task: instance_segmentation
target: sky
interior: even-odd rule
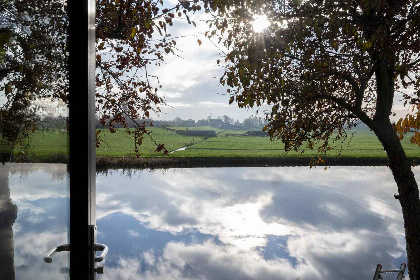
[[[240,108],[234,103],[230,105],[228,104],[229,97],[226,93],[226,89],[218,82],[223,73],[223,68],[216,63],[217,59],[222,58],[220,49],[224,49],[223,46],[217,46],[203,35],[209,26],[205,21],[207,17],[206,13],[200,12],[191,17],[196,22],[197,28],[189,24],[184,20],[176,19],[173,26],[168,31],[174,36],[184,36],[177,40],[177,47],[182,51],[176,56],[172,55],[166,57],[166,63],[152,71],[155,75],[159,76],[162,87],[160,91],[161,96],[164,96],[168,106],[161,108],[163,113],[153,118],[164,120],[169,120],[179,117],[183,119],[192,119],[197,120],[209,117],[215,118],[219,116],[227,115],[236,120],[242,121],[251,116],[264,117],[263,111],[271,109],[267,105],[260,108],[252,108],[248,109],[244,108]],[[396,93],[394,100],[394,109],[396,116],[391,119],[396,120],[405,116],[408,112],[408,108],[403,106],[402,97],[402,93]],[[200,46],[197,42],[198,38],[203,42]],[[168,1],[172,3],[178,2],[175,0]]]
[[[224,71],[222,67],[217,65],[216,61],[221,57],[220,51],[209,39],[204,37],[203,33],[207,30],[206,13],[199,13],[190,18],[195,20],[197,27],[189,24],[184,20],[180,19],[176,19],[173,26],[168,31],[174,36],[184,36],[177,40],[177,47],[181,50],[176,54],[180,56],[171,55],[166,57],[166,64],[152,70],[159,77],[162,87],[160,91],[161,96],[164,96],[166,101],[169,106],[163,108],[163,113],[156,118],[168,120],[178,117],[185,119],[195,119],[193,120],[205,119],[210,116],[215,119],[218,116],[228,115],[233,118],[241,121],[246,118],[252,115],[256,115],[256,109],[239,109],[236,104],[228,105],[229,97],[226,93],[226,88],[219,84],[219,80]],[[202,42],[201,46],[197,43],[198,38]],[[259,116],[263,116],[260,111]]]
[[[236,104],[229,105],[229,96],[225,94],[227,90],[220,85],[219,80],[223,73],[223,68],[216,63],[217,59],[220,58],[220,50],[207,38],[203,35],[208,26],[205,21],[207,16],[203,11],[189,17],[197,23],[196,27],[188,23],[186,19],[174,19],[174,23],[172,27],[168,26],[168,32],[174,37],[180,37],[177,41],[177,45],[178,50],[175,55],[171,54],[165,56],[165,63],[158,67],[154,66],[148,68],[148,73],[159,77],[161,88],[158,93],[165,99],[167,106],[158,105],[162,111],[159,115],[155,114],[151,114],[151,119],[162,120],[172,120],[177,117],[184,119],[192,119],[196,120],[211,118],[226,115],[236,120],[242,121],[251,116],[264,117],[260,108],[258,115],[256,109],[250,109],[238,108]],[[55,102],[52,106],[57,106],[57,114],[67,115]],[[103,60],[109,53],[105,52],[101,53]],[[203,42],[200,46],[197,42],[198,38]],[[170,0],[171,5],[178,1]]]
[[[251,116],[264,117],[263,110],[269,110],[269,106],[258,108],[240,108],[234,103],[229,105],[229,97],[226,93],[226,89],[218,82],[224,71],[222,67],[217,65],[216,61],[221,57],[220,50],[223,46],[218,47],[203,35],[209,25],[205,21],[207,16],[203,11],[190,16],[196,22],[197,27],[187,23],[186,19],[175,19],[173,27],[168,27],[169,33],[176,37],[181,36],[177,41],[178,52],[174,55],[170,54],[165,57],[165,63],[160,66],[149,69],[149,73],[158,76],[162,87],[159,92],[166,102],[168,106],[159,106],[162,111],[159,115],[152,114],[150,118],[160,120],[172,120],[177,117],[196,120],[210,118],[227,115],[235,120],[242,121]],[[408,108],[404,108],[400,92],[396,94],[394,100],[394,111],[397,115],[391,119],[396,120],[408,113]],[[57,113],[66,114],[58,105]],[[168,0],[170,5],[176,4],[178,0]],[[199,38],[202,44],[197,44]]]

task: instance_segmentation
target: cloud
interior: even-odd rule
[[[199,102],[199,105],[201,105],[201,107],[210,107],[208,108],[217,107],[225,107],[225,108],[229,107],[229,104],[227,103],[221,102],[223,103],[213,102]]]
[[[11,195],[14,201],[21,200],[27,200],[29,201],[47,197],[69,197],[69,183],[67,175],[67,165],[63,164],[20,164],[11,164],[0,168],[9,174],[8,177]],[[45,177],[48,177],[48,184],[46,184]]]
[[[112,171],[107,175],[101,174],[97,176],[97,195],[98,241],[110,245],[110,252],[106,260],[106,273],[101,279],[197,279],[313,279],[362,279],[370,277],[377,263],[382,263],[385,268],[397,267],[406,258],[405,251],[404,228],[399,204],[393,197],[396,187],[390,171],[385,167],[333,167],[327,171],[305,167],[283,168],[207,168],[159,170],[152,172],[146,170],[132,171],[129,176],[121,171]],[[41,172],[28,172],[25,178],[16,173],[10,177],[11,197],[18,206],[18,217],[14,236],[16,269],[19,279],[29,279],[33,272],[42,274],[45,268],[41,258],[49,249],[67,241],[66,196],[62,197],[57,188],[66,189],[64,176],[61,181],[53,181],[54,173]],[[66,257],[58,255],[57,263],[52,268],[58,274],[68,264]],[[62,165],[56,172],[65,174],[66,167]],[[19,183],[17,192],[13,191],[14,182]],[[416,174],[420,173],[420,168],[413,168]]]
[[[401,118],[403,118],[408,114],[413,114],[412,110],[412,106],[406,106],[399,104],[397,104],[392,107],[392,112],[396,114],[395,116],[390,116],[391,121],[397,121]],[[415,110],[414,112],[416,112]]]
[[[141,267],[137,274],[146,279],[174,279],[178,278],[193,279],[227,279],[236,275],[241,279],[268,279],[282,274],[278,271],[272,275],[264,267],[284,267],[289,274],[305,279],[337,279],[353,279],[354,275],[364,278],[369,277],[378,261],[388,267],[398,266],[405,256],[404,229],[398,203],[392,198],[396,188],[390,172],[386,167],[333,167],[329,169],[283,168],[174,169],[168,172],[156,171],[152,173],[142,171],[132,174],[130,178],[122,178],[116,173],[106,178],[107,187],[99,183],[100,192],[111,192],[114,179],[119,178],[119,185],[131,185],[129,193],[124,194],[124,189],[120,188],[118,194],[111,194],[116,201],[121,200],[120,211],[133,216],[151,230],[171,232],[175,237],[187,229],[196,228],[202,233],[217,237],[221,243],[211,245],[212,241],[205,242],[208,254],[204,254],[203,244],[187,244],[183,242],[170,241],[161,254],[154,253],[154,265]],[[253,268],[253,278],[246,271],[255,264],[261,265]],[[107,209],[100,207],[100,215],[108,216]],[[185,220],[174,221],[172,215],[179,217],[185,215]],[[348,263],[352,269],[342,268],[339,263]],[[226,267],[220,266],[218,256],[226,262]]]
[[[180,102],[167,102],[168,106],[170,106],[174,108],[188,108],[193,107],[193,104],[184,103]]]
[[[204,32],[208,29],[206,21],[210,17],[202,11],[191,16],[191,20],[196,21],[197,27],[187,23],[186,19],[175,19],[173,26],[168,29],[170,34],[177,39],[177,46],[176,55],[168,56],[165,59],[165,63],[158,67],[153,67],[149,70],[151,74],[159,76],[159,80],[162,87],[160,93],[165,97],[169,105],[176,108],[166,107],[162,107],[163,113],[157,118],[162,119],[172,119],[178,116],[184,119],[203,119],[210,115],[216,116],[229,115],[241,120],[255,113],[255,109],[250,112],[244,109],[240,110],[235,106],[228,107],[229,96],[221,95],[226,93],[226,89],[220,85],[219,78],[223,75],[224,69],[217,65],[216,61],[220,56],[220,49],[213,44],[210,40],[204,37]],[[198,44],[197,39],[201,39],[202,45]],[[171,102],[174,98],[178,101],[175,103]]]
[[[376,265],[374,259],[381,262],[386,267],[393,267],[392,258],[383,248],[395,240],[391,238],[386,239],[380,234],[368,234],[364,232],[354,233],[309,233],[303,236],[291,237],[287,244],[291,252],[298,260],[297,265],[292,265],[288,259],[276,258],[268,260],[263,258],[257,250],[241,250],[234,246],[216,244],[211,241],[207,241],[201,244],[195,244],[187,245],[183,243],[175,242],[168,243],[160,256],[156,257],[154,253],[146,252],[140,259],[149,260],[141,263],[138,258],[120,259],[119,264],[108,269],[103,279],[122,279],[128,275],[133,279],[206,279],[210,280],[237,279],[322,279],[364,279],[371,275]]]
[[[180,89],[178,89],[175,87],[173,87],[173,91],[169,91],[161,92],[162,95],[165,96],[166,100],[171,99],[175,99],[182,98],[183,94],[184,93],[180,92]]]
[[[68,252],[62,252],[54,255],[52,263],[48,264],[44,262],[43,258],[50,250],[61,244],[69,243],[67,232],[67,228],[63,228],[63,231],[59,233],[48,232],[51,228],[44,226],[44,232],[34,232],[27,228],[21,229],[18,234],[15,232],[13,240],[9,241],[14,243],[14,263],[16,278],[24,280],[34,279],[35,274],[37,279],[40,279],[52,280],[64,278],[63,274],[68,274],[69,262],[69,256]],[[5,239],[0,242],[7,242]]]
[[[204,279],[212,280],[235,279],[296,279],[298,274],[291,267],[287,262],[280,260],[266,261],[256,252],[251,253],[239,250],[232,246],[219,246],[210,241],[203,244],[196,244],[189,246],[182,243],[168,243],[161,257],[154,260],[152,269],[146,271],[142,274],[140,263],[134,259],[130,259],[126,261],[122,261],[122,265],[108,269],[109,274],[106,274],[104,279],[124,279],[119,277],[123,271],[130,271],[129,275],[134,279]],[[304,266],[300,275],[305,275],[310,268]]]
[[[171,87],[180,87],[180,92],[183,96],[178,98],[179,102],[193,105],[186,107],[177,107],[183,110],[174,110],[170,108],[164,108],[164,114],[159,118],[166,119],[170,119],[177,116],[186,119],[193,119],[197,120],[206,117],[210,115],[214,116],[228,115],[234,117],[235,119],[242,120],[254,114],[255,110],[238,109],[236,105],[227,108],[229,96],[221,95],[226,93],[226,88],[220,85],[219,78],[224,74],[224,69],[216,64],[217,59],[223,59],[223,52],[226,52],[225,47],[221,45],[215,46],[204,34],[208,29],[208,25],[207,20],[211,19],[209,15],[201,11],[190,17],[197,23],[197,27],[187,23],[186,19],[175,19],[173,26],[169,28],[169,33],[178,38],[177,43],[178,52],[176,56],[168,56],[166,59],[166,64],[159,67],[154,68],[152,72],[160,77],[160,80],[163,87],[161,92],[165,95],[165,91],[169,92]],[[407,93],[412,92],[412,88],[404,89],[402,88],[395,93],[393,110],[398,116],[390,118],[395,121],[407,113],[402,104],[402,93]],[[211,105],[213,103],[225,104],[222,109]],[[270,106],[266,106],[259,111],[270,109]],[[200,46],[197,42],[198,38],[203,42]],[[175,4],[176,0],[171,0],[170,3]],[[208,107],[202,102],[209,102]],[[194,110],[193,107],[199,107],[199,110]],[[169,95],[168,100],[174,98]]]
[[[189,217],[184,224],[192,226],[205,223],[205,228],[222,227],[232,223],[228,220],[225,225],[219,221],[216,226],[212,221],[221,216],[235,221],[235,213],[249,218],[248,223],[255,213],[264,220],[264,225],[275,224],[280,221],[285,221],[296,226],[304,223],[327,227],[362,228],[371,229],[374,225],[381,226],[382,218],[397,222],[401,217],[398,204],[392,199],[396,188],[391,174],[385,167],[359,168],[347,168],[333,167],[327,171],[305,167],[299,168],[264,168],[264,173],[258,169],[233,169],[227,174],[224,170],[212,169],[189,169],[159,176],[155,173],[142,172],[130,178],[122,178],[117,175],[108,176],[104,181],[100,175],[98,179],[98,191],[105,193],[107,198],[98,207],[99,216],[104,216],[119,209],[137,215],[139,220],[149,220],[151,226],[175,232],[183,230],[177,222],[182,215]],[[140,189],[130,189],[130,193],[122,192],[116,193],[112,192],[114,184],[142,185]],[[377,184],[378,180],[382,181],[381,188],[373,188],[368,186]],[[264,234],[279,234],[275,230]],[[137,214],[144,213],[147,218]],[[257,184],[260,188],[254,189]],[[254,217],[253,224],[257,221]],[[318,178],[317,182],[312,180]]]
[[[397,245],[393,236],[381,231],[377,231],[355,230],[357,231],[339,232],[319,232],[315,231],[290,238],[288,245],[291,254],[299,259],[304,258],[306,263],[312,266],[321,275],[321,279],[364,279],[369,277],[375,269],[377,263],[381,263],[384,267],[394,267],[400,265],[394,259],[392,255],[388,253],[388,250],[395,250],[402,254],[406,254]]]
[[[326,192],[322,190],[299,184],[288,183],[279,186],[272,195],[272,203],[263,208],[260,213],[263,219],[270,222],[291,223],[302,227],[307,226],[314,226],[318,228],[334,230],[342,230],[347,229],[352,230],[360,228],[374,230],[384,230],[385,226],[381,217],[366,211],[367,206],[362,199],[360,201],[351,199],[339,194]],[[299,192],[299,196],[294,195]]]

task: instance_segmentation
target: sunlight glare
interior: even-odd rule
[[[252,24],[254,32],[259,33],[263,31],[268,27],[270,26],[270,23],[266,15],[256,15]]]

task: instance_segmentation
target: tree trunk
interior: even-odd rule
[[[389,121],[385,122],[382,121],[378,122],[374,122],[373,126],[371,127],[381,142],[389,158],[389,166],[397,184],[399,195],[399,199],[402,209],[404,222],[408,263],[407,262],[410,280],[420,280],[420,203],[418,186],[411,168],[411,163],[406,156],[404,150],[398,137],[394,131]]]

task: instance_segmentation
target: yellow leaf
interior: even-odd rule
[[[132,27],[131,38],[134,38],[135,34],[136,36],[137,30],[135,27],[133,29]]]

